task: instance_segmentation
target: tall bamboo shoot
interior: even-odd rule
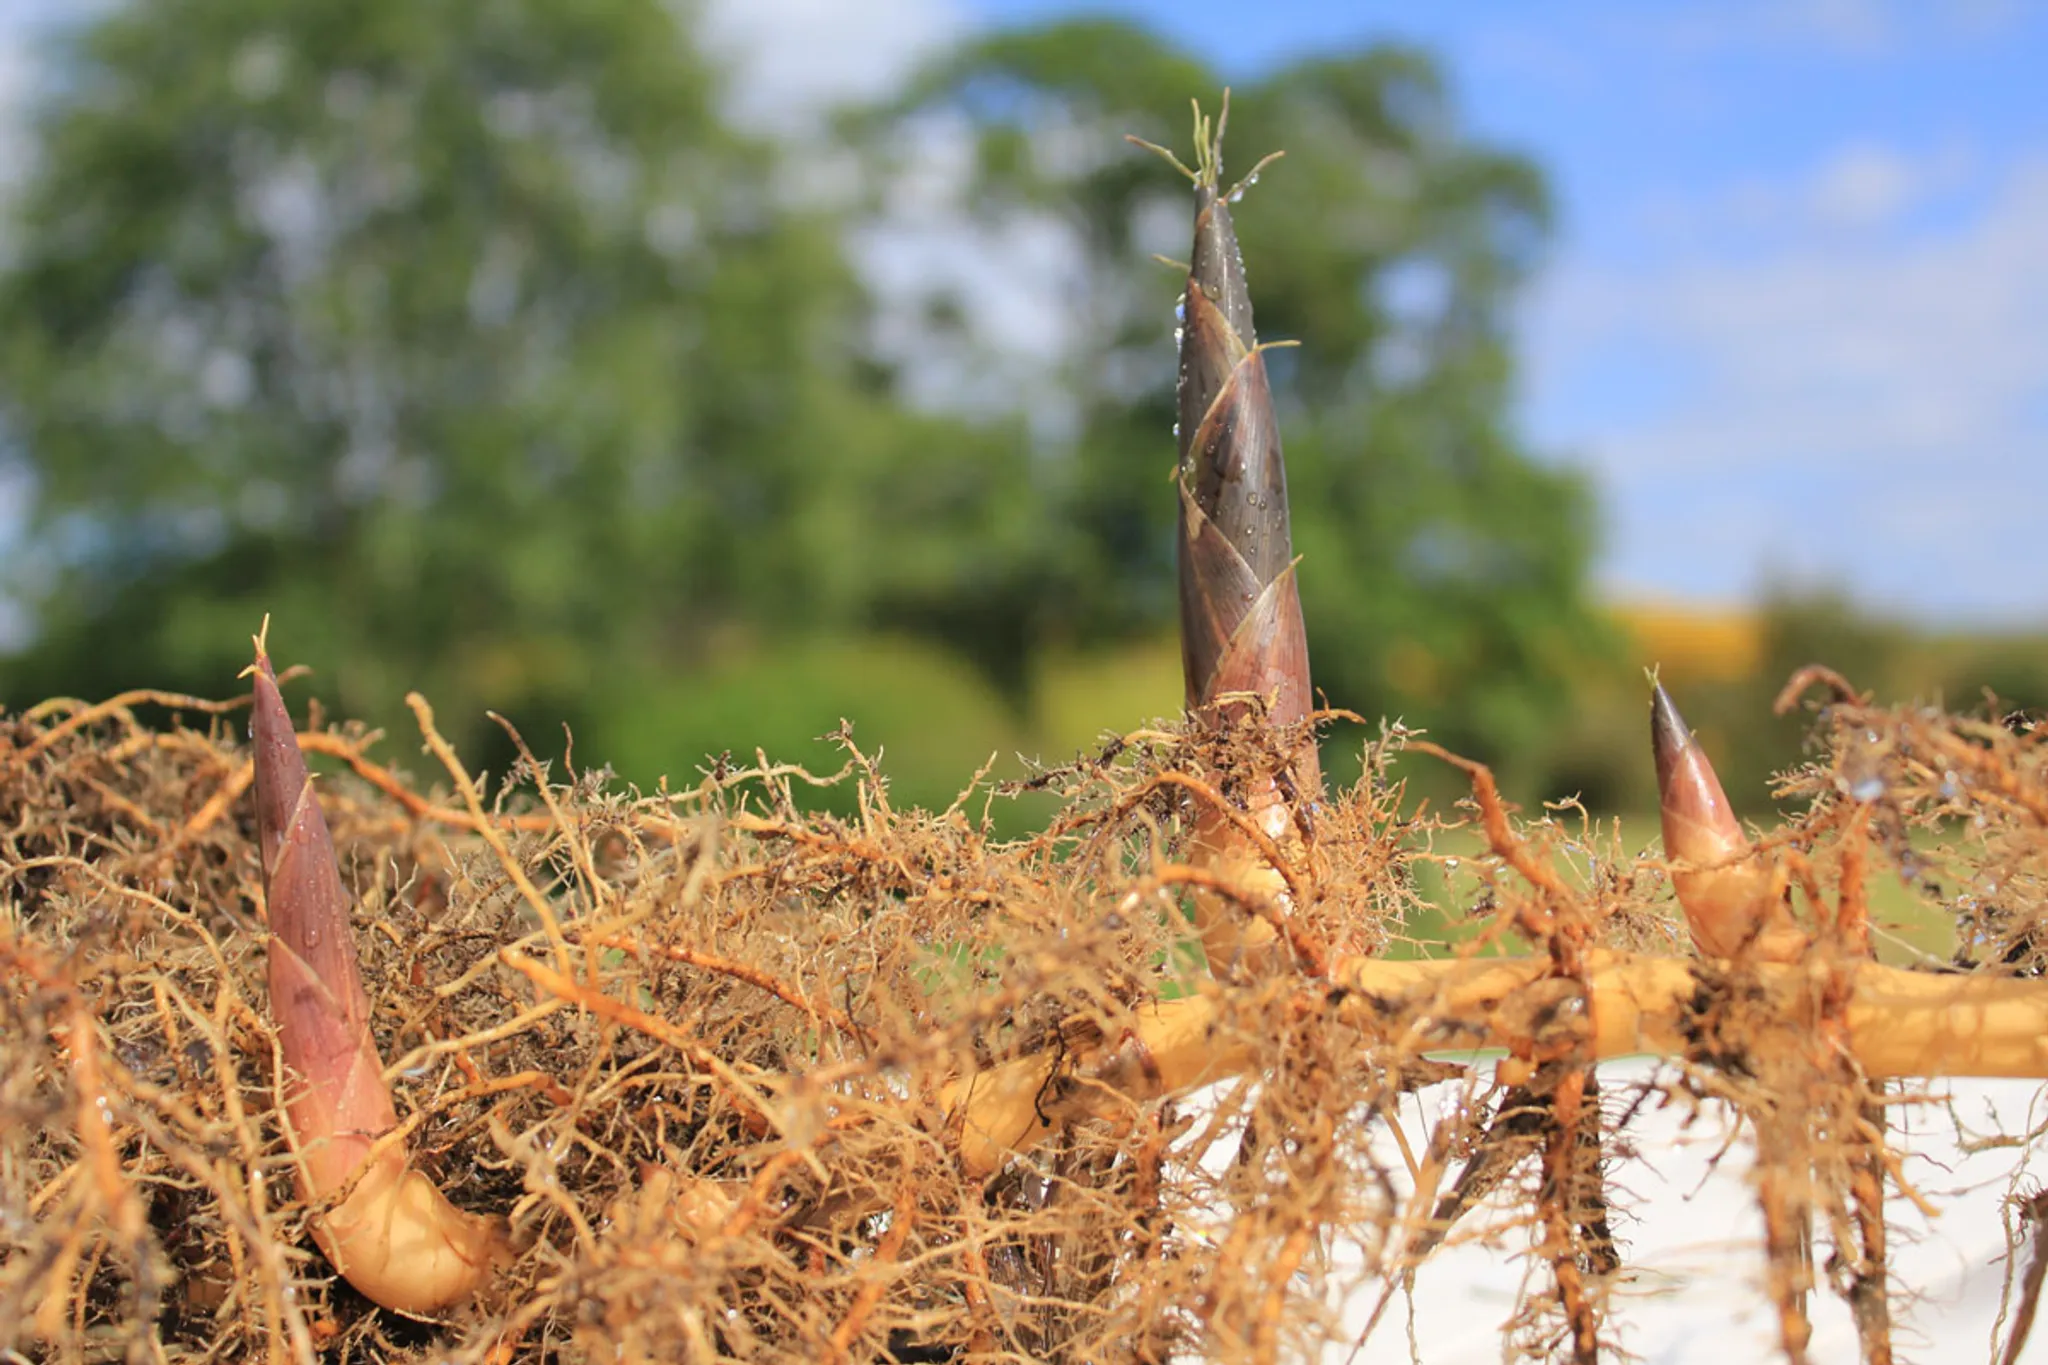
[[[1229,204],[1239,193],[1219,187],[1226,103],[1212,134],[1198,112],[1193,251],[1181,302],[1178,402],[1179,597],[1186,702],[1190,710],[1224,722],[1246,714],[1245,693],[1265,699],[1265,719],[1272,725],[1300,724],[1313,707],[1306,638],[1292,552],[1285,471],[1278,427]],[[1297,807],[1320,794],[1321,780],[1315,745],[1305,742],[1285,775],[1260,774],[1242,788],[1246,812],[1288,857],[1301,854]],[[1222,812],[1197,811],[1191,862],[1212,869],[1247,891],[1286,905],[1286,881]],[[1275,930],[1208,894],[1195,897],[1197,924],[1213,969],[1259,959],[1269,953]]]

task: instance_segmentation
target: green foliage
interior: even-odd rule
[[[946,800],[990,748],[1082,733],[1069,698],[1040,699],[1052,658],[1159,639],[1172,629],[1171,276],[1146,252],[1185,249],[1186,189],[1120,135],[1179,141],[1189,95],[1216,91],[1215,75],[1140,30],[1112,23],[1058,25],[969,45],[801,164],[849,156],[881,180],[921,119],[962,118],[974,141],[974,212],[991,223],[1037,214],[1076,233],[1084,341],[1050,376],[1073,421],[1047,423],[1024,399],[961,416],[917,410],[869,343],[872,310],[846,254],[850,211],[792,188],[792,151],[737,132],[718,112],[721,78],[662,0],[155,0],[118,9],[67,38],[0,278],[0,451],[30,475],[33,519],[6,562],[7,593],[35,614],[33,646],[0,670],[7,704],[142,684],[219,694],[247,657],[246,636],[269,611],[281,660],[311,662],[329,705],[409,732],[400,698],[417,687],[476,760],[502,769],[507,751],[482,709],[505,711],[542,748],[569,721],[582,757],[685,780],[705,753],[803,746],[846,714],[888,745],[905,794]],[[1548,210],[1535,168],[1462,137],[1438,72],[1422,54],[1386,47],[1299,64],[1235,95],[1231,147],[1241,159],[1280,146],[1291,156],[1239,216],[1264,334],[1304,343],[1272,356],[1291,462],[1307,616],[1320,682],[1335,703],[1428,725],[1450,742],[1510,762],[1536,747],[1579,659],[1603,646],[1582,597],[1592,511],[1576,478],[1530,459],[1508,428],[1505,310],[1540,251]]]
[[[1020,438],[905,412],[855,359],[863,305],[832,218],[778,198],[776,149],[735,135],[714,112],[715,78],[658,1],[322,0],[279,8],[246,0],[167,0],[125,9],[78,36],[45,126],[43,167],[21,204],[18,257],[0,283],[0,411],[35,484],[35,519],[14,576],[42,625],[36,650],[8,670],[9,701],[141,683],[218,693],[246,658],[248,632],[273,611],[286,658],[315,661],[343,710],[391,718],[408,687],[425,689],[472,739],[486,704],[547,721],[586,718],[594,684],[623,662],[648,673],[703,667],[722,628],[739,621],[779,633],[935,621],[1010,597],[1037,541]]]
[[[1022,746],[1015,716],[986,680],[954,653],[909,640],[816,638],[769,651],[741,651],[705,672],[677,681],[619,679],[621,704],[605,707],[578,740],[579,751],[611,761],[623,774],[649,788],[665,774],[674,788],[683,788],[722,759],[730,768],[755,767],[761,756],[739,744],[755,745],[770,763],[802,765],[815,776],[831,776],[849,759],[832,737],[844,721],[851,723],[851,740],[891,778],[890,799],[896,806],[943,809],[953,802],[977,770],[995,759],[1006,778],[1019,775],[1014,753]],[[817,793],[818,804],[850,812],[854,793],[844,784]],[[983,803],[978,797],[965,809],[979,819]],[[801,792],[810,785],[796,777],[791,784]]]

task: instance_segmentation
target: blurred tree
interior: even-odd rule
[[[276,613],[282,659],[314,661],[347,712],[391,718],[412,686],[434,697],[455,733],[475,737],[485,704],[535,719],[534,740],[753,637],[951,613],[1015,598],[1042,543],[1021,428],[909,414],[857,355],[864,302],[841,248],[841,221],[784,190],[776,148],[738,135],[718,115],[719,80],[661,0],[305,0],[151,0],[68,34],[0,286],[0,443],[29,479],[34,514],[9,566],[11,593],[35,612],[34,647],[6,667],[6,701],[145,684],[224,692],[264,611]]]
[[[1616,645],[1586,597],[1595,513],[1579,476],[1533,458],[1511,430],[1508,310],[1546,240],[1550,206],[1534,165],[1463,136],[1437,67],[1416,50],[1379,45],[1351,55],[1304,60],[1232,92],[1228,144],[1243,169],[1273,148],[1287,155],[1236,210],[1261,338],[1301,342],[1268,357],[1282,414],[1305,606],[1317,683],[1337,704],[1424,724],[1451,743],[1496,760],[1532,759],[1570,700],[1575,672]],[[966,200],[976,217],[1058,224],[1081,258],[1062,291],[1077,313],[1061,372],[1071,438],[1063,496],[1073,536],[1039,607],[1055,634],[1114,633],[1171,619],[1172,305],[1180,277],[1146,258],[1187,253],[1188,188],[1152,158],[1118,142],[1125,131],[1174,148],[1187,143],[1188,96],[1220,87],[1215,74],[1141,29],[1095,20],[996,37],[971,45],[928,72],[872,134],[898,152],[965,140],[972,147]],[[951,323],[968,309],[963,300],[932,314]]]
[[[565,718],[636,776],[688,772],[715,735],[678,719],[775,683],[889,693],[904,724],[973,713],[982,753],[1011,727],[915,646],[844,655],[863,633],[912,634],[966,656],[1019,712],[1047,646],[1147,636],[1172,623],[1171,275],[1144,257],[1186,250],[1186,189],[1120,135],[1183,142],[1187,97],[1217,89],[1215,76],[1137,29],[1072,23],[973,43],[864,125],[872,167],[951,137],[969,153],[953,189],[976,221],[1051,251],[1069,342],[1058,358],[974,404],[914,402],[940,386],[975,299],[929,299],[913,330],[935,345],[890,348],[848,256],[847,217],[808,172],[835,169],[833,148],[782,149],[738,133],[720,116],[720,79],[664,0],[303,0],[156,0],[120,8],[67,36],[0,272],[0,455],[27,477],[32,517],[6,563],[8,595],[34,613],[34,641],[0,673],[7,703],[142,684],[221,692],[263,611],[276,614],[281,658],[314,662],[341,710],[402,724],[401,694],[419,687],[474,751],[490,704],[544,743]],[[1583,599],[1592,506],[1576,477],[1533,461],[1509,431],[1506,310],[1543,244],[1548,208],[1535,170],[1461,136],[1435,68],[1417,52],[1386,48],[1295,65],[1236,95],[1231,146],[1243,156],[1285,146],[1286,189],[1253,195],[1239,216],[1264,336],[1304,342],[1271,358],[1285,426],[1316,676],[1337,703],[1427,724],[1454,744],[1509,761],[1536,752],[1581,660],[1605,642]],[[808,696],[761,708],[779,733],[836,710]],[[934,706],[898,694],[929,671]]]

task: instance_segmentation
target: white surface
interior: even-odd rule
[[[1683,1110],[1645,1108],[1626,1130],[1639,1156],[1611,1166],[1626,1266],[1608,1329],[1623,1348],[1651,1365],[1718,1365],[1777,1358],[1775,1317],[1762,1282],[1761,1222],[1747,1177],[1752,1163],[1746,1136],[1714,1167],[1709,1161],[1729,1135],[1725,1114],[1709,1108],[1686,1130]],[[2048,1116],[2039,1084],[2022,1081],[1954,1081],[1929,1088],[1951,1104],[1892,1107],[1893,1144],[1908,1153],[1906,1175],[1941,1213],[1931,1221],[1890,1188],[1894,1339],[1901,1361],[1995,1361],[1994,1333],[2006,1270],[2002,1206],[2018,1175],[2024,1191],[2035,1189],[2038,1143],[1963,1154],[1956,1136],[2024,1135]],[[1502,1360],[1503,1330],[1529,1276],[1539,1289],[1549,1282],[1546,1269],[1523,1256],[1529,1238],[1513,1228],[1475,1239],[1478,1228],[1502,1229],[1504,1209],[1485,1207],[1417,1274],[1412,1305],[1416,1357],[1430,1365]],[[1857,1359],[1855,1329],[1841,1300],[1823,1286],[1810,1299],[1815,1363]],[[1356,1361],[1386,1365],[1410,1361],[1408,1305],[1397,1298]],[[1430,1123],[1456,1092],[1440,1085],[1404,1101],[1404,1127],[1416,1152],[1426,1148]],[[1652,1073],[1648,1060],[1630,1060],[1601,1068],[1608,1108]],[[1351,1283],[1342,1303],[1348,1331],[1361,1329],[1381,1291],[1378,1280]],[[2048,1363],[2048,1323],[2041,1323],[2023,1359]],[[1393,1143],[1382,1140],[1387,1161],[1401,1168]]]

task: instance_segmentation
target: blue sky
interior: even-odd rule
[[[2048,226],[2048,6],[1981,0],[1726,0],[1712,4],[1574,0],[1315,4],[1305,0],[1116,0],[1084,8],[1138,18],[1207,59],[1225,80],[1257,78],[1296,57],[1393,36],[1439,52],[1473,132],[1534,155],[1550,173],[1561,216],[1555,251],[1520,315],[1524,375],[1517,416],[1537,446],[1593,472],[1606,514],[1600,581],[1614,595],[1708,603],[1741,602],[1773,578],[1840,585],[1869,605],[1935,622],[2048,625]],[[713,31],[749,64],[739,100],[764,114],[881,88],[919,54],[975,28],[1083,12],[1054,0],[710,0]],[[84,0],[0,0],[0,182],[18,151],[4,113],[34,79],[22,37]]]
[[[2048,5],[1827,0],[1706,4],[1556,3],[1212,3],[1207,0],[1126,0],[1093,8],[1141,19],[1208,59],[1227,80],[1260,76],[1299,56],[1388,36],[1423,43],[1441,55],[1473,132],[1534,154],[1550,173],[1561,216],[1555,254],[1523,312],[1522,422],[1538,444],[1595,472],[1607,517],[1601,580],[1615,594],[1709,602],[1745,600],[1771,580],[1841,585],[1865,603],[1930,621],[2048,623],[2048,96]],[[1076,10],[1047,0],[972,0],[973,22],[1023,22]]]

